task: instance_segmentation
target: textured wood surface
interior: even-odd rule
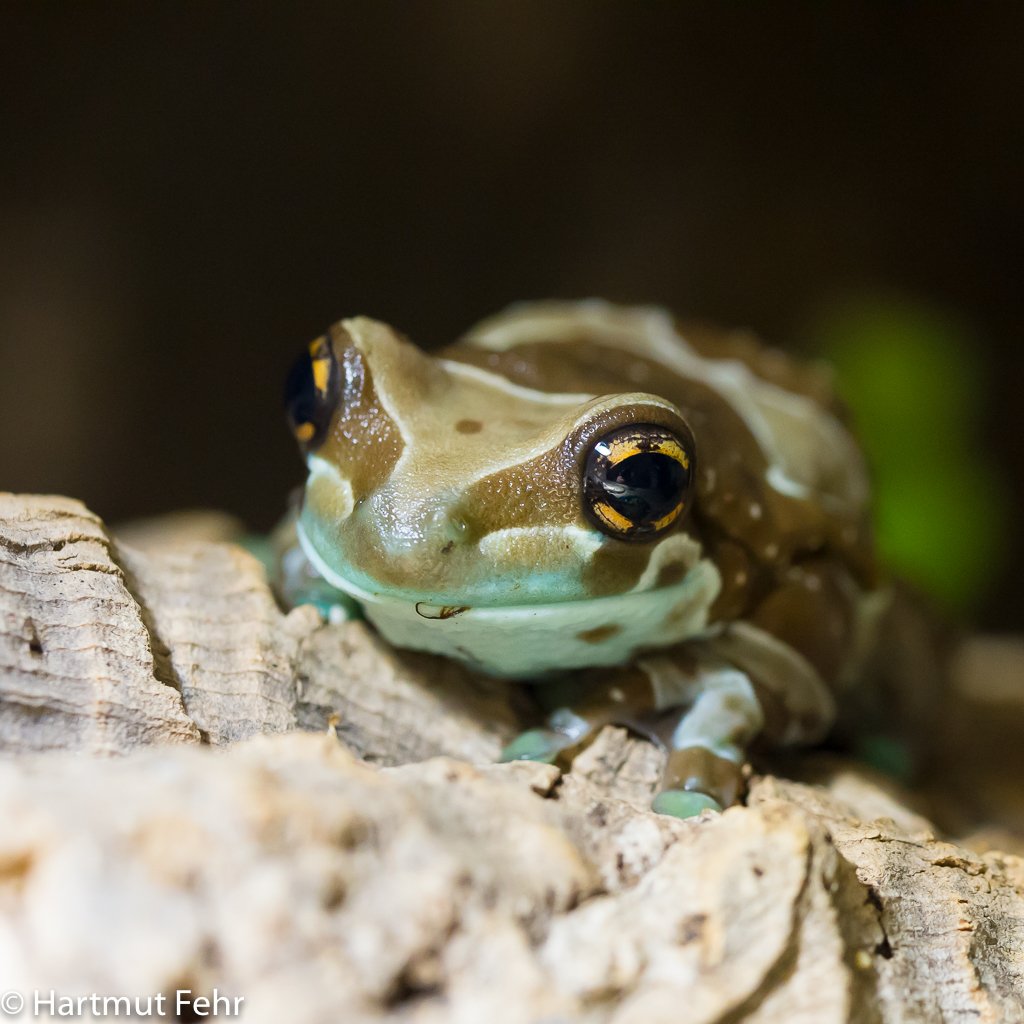
[[[158,741],[198,742],[200,733],[183,708],[181,695],[160,667],[142,606],[134,599],[102,522],[77,502],[61,498],[30,499],[4,495],[0,499],[0,743],[5,751],[72,749],[111,753]]]
[[[96,517],[69,499],[1,496],[0,506],[0,842],[0,989],[140,994],[190,989],[244,996],[246,1021],[591,1022],[595,1024],[1024,1021],[1024,862],[1012,853],[1013,801],[998,826],[949,843],[894,788],[854,766],[813,756],[799,761],[800,780],[755,775],[745,807],[684,823],[646,809],[660,769],[660,752],[619,729],[606,729],[564,774],[552,766],[492,764],[499,747],[520,725],[503,693],[442,660],[392,652],[361,624],[325,625],[310,608],[281,613],[255,560],[231,543],[205,541],[194,525],[111,537]],[[982,644],[964,678],[999,677],[999,686],[960,687],[958,716],[981,730],[986,711],[1004,723],[1021,700],[1019,648]],[[965,774],[975,788],[996,776],[979,756]]]
[[[361,623],[326,625],[308,605],[283,615],[270,592],[260,562],[233,544],[199,540],[193,515],[143,532],[138,526],[127,535],[146,539],[138,548],[112,540],[99,519],[77,502],[63,498],[0,496],[0,743],[7,754],[60,748],[115,754],[160,741],[225,743],[263,733],[326,728],[331,720],[349,747],[368,760],[395,764],[441,754],[491,761],[517,726],[502,689],[484,685],[445,659],[393,652]],[[202,527],[220,535],[224,523],[208,517]]]

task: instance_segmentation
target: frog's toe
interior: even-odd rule
[[[518,760],[546,763],[553,763],[559,754],[573,742],[570,737],[547,728],[536,728],[522,733],[502,750],[499,760],[503,763]]]
[[[652,809],[657,813],[684,819],[698,816],[705,810],[709,809],[719,813],[723,810],[722,805],[712,796],[694,790],[674,789],[667,789],[658,793],[652,804]]]

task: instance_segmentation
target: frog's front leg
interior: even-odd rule
[[[764,731],[773,743],[783,745],[818,741],[832,720],[835,702],[816,671],[803,656],[761,629],[738,622],[714,638],[680,645],[594,679],[593,673],[578,673],[566,682],[540,688],[542,700],[553,709],[544,727],[524,733],[504,751],[503,759],[555,760],[560,753],[583,742],[596,728],[613,723],[631,726],[662,741],[669,752],[660,789],[652,805],[657,811],[687,818],[706,808],[720,809],[735,803],[741,793],[748,746]]]
[[[262,561],[272,587],[286,608],[309,604],[317,608],[323,618],[332,623],[361,618],[359,606],[350,596],[328,583],[312,564],[299,543],[296,527],[296,514],[293,509],[278,525],[269,537],[249,546],[250,551]]]
[[[666,707],[685,706],[671,724],[667,739],[668,754],[660,789],[652,804],[654,811],[685,818],[698,814],[706,808],[720,810],[736,802],[741,793],[748,746],[763,729],[764,715],[754,684],[745,672],[728,665],[701,660],[683,667],[668,657],[650,659],[640,663],[655,684],[659,703]]]
[[[720,809],[735,802],[740,793],[747,744],[760,732],[764,717],[752,683],[743,672],[681,648],[677,653],[647,659],[588,683],[584,674],[541,688],[541,698],[551,710],[545,726],[525,732],[504,750],[502,760],[554,761],[558,755],[586,740],[594,731],[607,724],[622,724],[663,740],[669,751],[661,790],[654,802],[654,810],[683,817],[697,814],[706,807]],[[679,709],[679,716],[671,723],[667,739],[653,720],[671,709]]]
[[[615,723],[642,728],[641,723],[657,710],[657,694],[648,675],[636,666],[611,670],[594,679],[594,673],[580,672],[536,687],[539,701],[548,712],[545,725],[523,733],[504,749],[501,756],[501,761],[524,760],[552,763],[564,752],[583,742],[604,725]]]
[[[299,546],[295,545],[281,553],[279,572],[274,581],[287,606],[292,607],[305,604],[314,605],[326,621],[336,623],[361,618],[361,612],[357,603],[348,595],[330,584],[319,575]]]

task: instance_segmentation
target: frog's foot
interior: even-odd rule
[[[548,718],[547,726],[529,730],[521,734],[504,748],[500,756],[500,762],[523,760],[553,764],[560,754],[576,745],[593,731],[595,725],[564,706],[553,712]]]
[[[718,752],[702,745],[692,745],[687,747],[670,751],[662,781],[662,788],[653,801],[652,808],[656,812],[682,818],[697,816],[706,809],[717,811],[736,803],[742,791],[744,758],[742,752],[732,745],[723,745]]]
[[[702,792],[679,789],[664,789],[657,794],[652,803],[652,809],[657,813],[684,819],[698,816],[705,810],[709,809],[716,812],[722,812],[722,805],[714,798]]]
[[[283,545],[290,536],[290,546],[284,546],[275,562],[268,567],[268,577],[272,582],[275,590],[286,606],[291,609],[301,605],[312,605],[317,609],[323,619],[332,624],[362,618],[360,607],[354,599],[328,582],[316,571],[295,539],[293,523],[291,533],[282,540]],[[286,523],[279,530],[285,530]]]
[[[287,603],[291,608],[301,605],[313,605],[325,621],[332,624],[358,619],[362,617],[358,605],[347,595],[324,583],[313,582],[291,590],[284,595]]]
[[[542,727],[523,732],[504,748],[498,760],[503,763],[520,760],[551,764],[555,762],[559,754],[574,743],[573,739],[552,729]]]

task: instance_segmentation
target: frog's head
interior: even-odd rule
[[[384,634],[396,644],[449,653],[502,674],[521,675],[584,664],[624,661],[639,647],[658,645],[701,629],[719,583],[715,569],[700,558],[700,545],[686,531],[696,455],[693,437],[679,409],[653,394],[544,393],[512,384],[500,374],[422,352],[386,325],[364,317],[344,321],[313,342],[293,371],[288,388],[288,416],[310,468],[298,528],[307,555],[329,582],[355,597]]]

